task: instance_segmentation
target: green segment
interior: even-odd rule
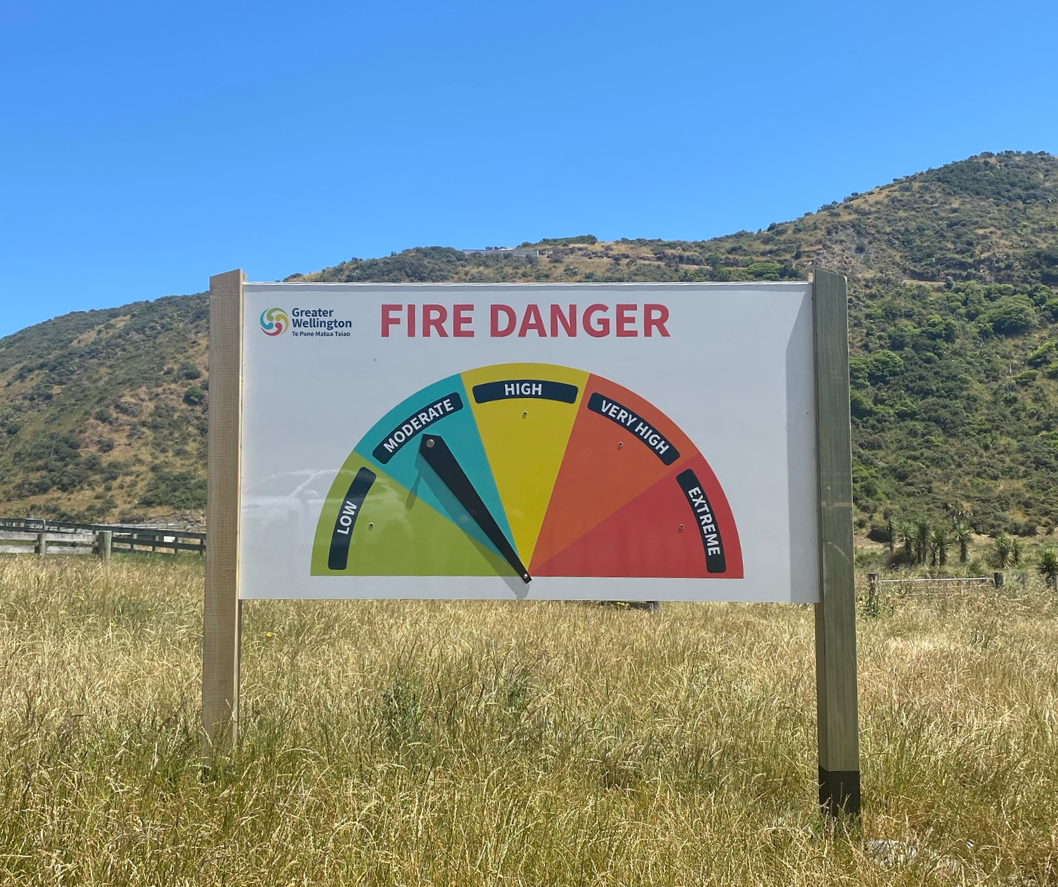
[[[515,576],[514,570],[502,557],[460,529],[428,504],[380,470],[378,465],[354,452],[345,462],[330,490],[317,527],[311,562],[311,575],[408,576],[446,575],[451,576]],[[352,533],[347,566],[344,571],[330,571],[327,566],[332,534],[343,499],[359,469],[365,466],[377,475],[359,513]]]

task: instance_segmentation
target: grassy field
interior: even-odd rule
[[[1058,869],[1058,601],[1040,583],[923,599],[893,594],[859,624],[864,813],[859,827],[825,830],[816,807],[812,609],[798,606],[665,604],[659,614],[558,603],[254,602],[243,609],[243,740],[235,757],[203,779],[198,740],[202,573],[199,559],[73,560],[0,558],[0,885],[322,884],[419,885],[963,884],[1057,885]]]

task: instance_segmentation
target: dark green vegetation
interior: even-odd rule
[[[0,341],[0,511],[10,515],[26,514],[88,520],[132,518],[141,514],[203,509],[205,504],[207,299],[203,294],[141,302],[109,310],[74,313],[22,331]]]
[[[295,279],[334,281],[706,281],[803,279],[815,267],[847,273],[850,282],[856,499],[860,528],[882,539],[888,521],[926,520],[933,527],[965,524],[980,533],[1033,534],[1058,522],[1058,308],[1058,157],[1010,152],[976,157],[851,196],[792,221],[705,241],[622,240],[604,243],[587,234],[521,244],[541,254],[474,253],[442,247],[417,248],[379,259],[356,259]],[[204,412],[209,402],[205,353],[205,300],[194,296],[64,317],[0,340],[0,510],[104,517],[200,507],[202,499]]]

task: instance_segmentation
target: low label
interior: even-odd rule
[[[366,467],[361,467],[354,478],[344,498],[333,528],[328,557],[328,569],[337,571],[344,570],[347,565],[350,542],[355,524],[365,498],[376,478],[375,474]]]

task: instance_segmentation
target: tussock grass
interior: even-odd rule
[[[198,559],[126,559],[110,563],[0,558],[0,884],[42,884],[467,884],[1058,884],[1058,605],[1043,587],[920,600],[894,595],[859,625],[864,814],[860,825],[828,831],[816,810],[812,609],[794,606],[664,604],[660,615],[586,605],[410,602],[255,602],[244,605],[242,742],[236,753],[203,776],[198,745],[202,571]]]

